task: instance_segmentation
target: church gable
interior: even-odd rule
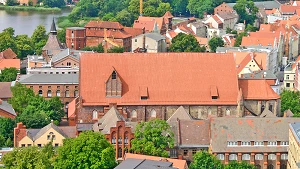
[[[110,76],[106,82],[106,97],[121,97],[122,95],[122,83],[120,77],[119,78],[118,74],[116,70],[113,70]]]

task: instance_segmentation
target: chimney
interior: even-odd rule
[[[24,123],[20,122],[18,123],[17,124],[17,125],[14,129],[14,147],[18,147],[18,142],[23,138],[26,136],[26,126],[22,124]]]

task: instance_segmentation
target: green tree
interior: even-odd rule
[[[126,26],[132,26],[133,20],[134,20],[133,15],[132,15],[125,9],[117,13],[117,15],[115,17],[116,21],[117,21],[123,25]]]
[[[45,6],[52,7],[50,8],[56,7],[60,8],[66,5],[65,1],[63,0],[43,0],[44,7]]]
[[[246,24],[254,25],[253,24],[257,18],[257,16],[258,8],[255,6],[253,1],[251,0],[237,0],[237,1],[233,8],[237,13],[239,16],[239,22],[244,22],[245,20]]]
[[[161,0],[144,0],[143,3],[143,16],[161,17],[162,16],[168,11],[172,11],[172,9],[170,3],[166,2],[164,2]],[[137,18],[140,14],[139,8],[140,4],[139,5],[139,0],[130,0],[128,8],[128,10],[132,15],[133,13],[134,18]]]
[[[122,47],[113,47],[107,50],[109,51],[106,52],[111,53],[124,53],[124,48]]]
[[[0,135],[0,148],[5,147],[5,140],[4,136]]]
[[[241,44],[242,43],[242,39],[243,37],[249,35],[245,32],[240,32],[242,33],[239,33],[234,44],[234,47],[239,47]]]
[[[171,6],[174,12],[174,13],[179,14],[187,15],[187,10],[186,8],[188,4],[188,0],[171,0]]]
[[[235,161],[231,162],[227,165],[225,165],[225,169],[256,169],[256,168],[255,166],[244,161],[240,162]]]
[[[16,1],[14,0],[7,0],[6,3],[7,6],[12,6],[16,5]]]
[[[87,46],[84,48],[82,48],[82,50],[87,51],[93,51],[99,53],[104,53],[104,49],[102,45],[102,44],[97,45],[99,46],[92,46],[94,47]]]
[[[225,167],[222,164],[216,157],[209,153],[205,151],[199,151],[201,152],[197,152],[193,157],[193,162],[190,164],[189,169],[222,169]]]
[[[34,52],[34,47],[30,37],[27,36],[29,35],[17,35],[15,39],[17,45],[18,51],[18,55],[17,53],[18,58],[22,59],[23,58],[28,56],[26,55],[32,55]]]
[[[57,36],[58,38],[61,43],[66,43],[66,28],[64,28],[59,30],[58,29]]]
[[[280,94],[281,104],[281,112],[283,112],[289,109],[294,113],[294,117],[300,117],[300,100],[299,102],[300,97],[300,93],[299,91],[295,91],[285,90]]]
[[[29,88],[26,87],[26,86],[19,83],[16,83],[16,85],[12,87],[11,88],[12,94],[12,98],[9,99],[9,103],[13,105],[12,106],[16,112],[20,113],[29,105],[30,101],[35,95],[33,91]]]
[[[201,18],[203,18],[203,15],[205,12],[211,14],[213,13],[213,10],[217,1],[218,0],[213,1],[209,0],[189,0],[187,7],[187,8],[190,12],[190,13],[195,15]]]
[[[48,169],[52,168],[51,163],[47,155],[37,147],[33,146],[34,147],[14,148],[14,150],[13,151],[8,153],[3,156],[2,161],[5,166],[10,169]]]
[[[185,33],[180,33],[172,39],[172,43],[170,47],[170,51],[173,52],[200,52],[201,50],[200,45],[197,40],[193,35],[183,34]]]
[[[33,1],[31,0],[29,0],[28,5],[29,6],[33,6]]]
[[[254,25],[248,24],[247,25],[245,31],[248,32],[254,32],[260,30],[258,28],[253,26]]]
[[[41,54],[42,53],[42,49],[45,45],[47,41],[46,29],[45,28],[43,25],[39,25],[34,31],[31,37],[33,45],[34,45],[35,51],[37,54]]]
[[[4,31],[0,33],[0,51],[3,51],[9,48],[11,48],[17,55],[18,51],[18,48],[16,42],[15,43],[14,30],[12,28],[8,28],[4,30],[2,30]]]
[[[16,80],[16,78],[18,71],[17,69],[12,67],[13,68],[4,68],[1,72],[0,77],[0,81],[3,82],[11,82],[15,80]]]
[[[58,153],[54,163],[54,169],[83,169],[90,168],[94,169],[98,168],[105,169],[113,169],[117,164],[115,160],[115,152],[113,146],[105,139],[104,135],[90,131],[82,132],[77,138],[73,138],[65,139],[63,143],[63,146],[58,148]]]
[[[134,135],[135,137],[131,142],[132,146],[130,150],[131,151],[136,153],[155,156],[168,157],[168,152],[165,150],[168,148],[173,148],[174,144],[174,134],[170,128],[170,126],[166,121],[162,120],[155,119],[148,122],[142,122],[137,125],[135,131]]]
[[[9,138],[13,139],[13,132],[15,125],[15,121],[9,118],[0,118],[0,135],[4,137],[4,139],[8,139]]]
[[[211,52],[216,52],[217,47],[224,47],[224,42],[221,37],[213,37],[213,38],[209,40],[208,44],[210,48]]]

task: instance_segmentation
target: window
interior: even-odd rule
[[[42,89],[42,86],[39,86],[39,89]]]
[[[69,86],[66,86],[66,89],[69,89]]]
[[[57,143],[56,142],[55,147],[58,147],[60,145]]]
[[[118,158],[122,158],[122,149],[120,148],[118,148]]]
[[[153,108],[150,113],[150,117],[155,118],[156,118],[156,112]]]
[[[66,90],[65,93],[65,97],[70,97],[70,95],[69,90]]]
[[[98,112],[95,110],[93,110],[93,119],[98,119]]]
[[[290,83],[286,83],[286,87],[290,87]]]
[[[280,145],[284,146],[288,146],[289,144],[289,142],[287,141],[282,141],[281,140]]]
[[[217,154],[217,159],[222,160],[226,159],[225,158],[224,154]]]
[[[250,160],[250,154],[243,154],[242,156],[242,160]]]
[[[118,144],[122,144],[122,137],[119,137],[118,140]]]
[[[281,160],[288,160],[288,154],[281,154]]]
[[[131,118],[137,118],[137,114],[136,110],[133,110],[131,113]]]
[[[232,161],[233,160],[237,160],[237,155],[235,154],[230,154],[229,156],[229,160]]]
[[[53,91],[49,90],[47,92],[47,97],[52,97],[52,92]]]
[[[31,147],[31,144],[27,144],[28,147]]]
[[[184,149],[186,150],[183,150],[183,155],[186,156],[188,155],[188,150]]]
[[[56,138],[56,136],[54,135],[52,135],[52,139],[55,140]]]
[[[197,153],[197,150],[195,149],[193,149],[192,152],[193,155]]]
[[[33,86],[30,86],[30,89],[33,89]]]
[[[112,79],[116,79],[116,72],[114,70],[112,73]]]
[[[43,96],[43,91],[41,90],[38,91],[39,95],[39,96]]]
[[[75,90],[74,93],[74,97],[77,97],[78,95],[78,90]]]
[[[38,147],[42,147],[41,144],[38,144]]]
[[[60,97],[60,90],[57,90],[56,92],[56,96],[59,97]]]
[[[228,141],[227,146],[237,146],[239,144],[235,141]]]
[[[264,142],[262,141],[255,141],[254,144],[254,146],[264,146]]]
[[[289,75],[286,75],[286,79],[289,80]]]
[[[269,154],[268,156],[268,160],[276,160],[276,155],[274,154]]]
[[[51,138],[51,136],[49,135],[47,135],[47,140],[50,140]]]
[[[212,99],[215,100],[217,99],[217,96],[212,96]]]
[[[277,142],[275,141],[269,141],[268,144],[268,146],[276,146],[277,144]]]
[[[21,144],[21,147],[25,147],[25,144]]]
[[[251,142],[246,141],[242,141],[241,144],[241,146],[251,146]]]
[[[146,96],[141,96],[141,100],[147,100],[148,97]]]
[[[116,139],[113,135],[112,142],[112,144],[116,144]]]
[[[256,154],[255,156],[255,160],[263,160],[263,155],[261,154]]]
[[[124,143],[127,144],[128,144],[128,137],[126,136],[124,140]]]
[[[137,42],[137,39],[135,39],[135,42]]]

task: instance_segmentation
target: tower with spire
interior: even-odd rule
[[[57,35],[57,32],[55,23],[54,18],[53,19],[50,30],[50,34],[55,35]]]

